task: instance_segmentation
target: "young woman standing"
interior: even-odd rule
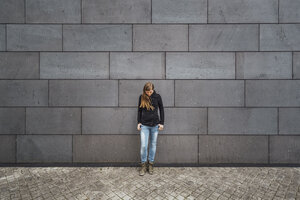
[[[139,97],[137,121],[138,123],[137,129],[140,130],[141,145],[140,150],[141,159],[141,163],[140,176],[144,175],[148,168],[149,174],[153,175],[153,167],[156,150],[156,146],[158,133],[158,130],[163,130],[164,120],[164,111],[162,99],[160,95],[154,90],[154,86],[152,82],[148,82],[144,85],[143,92]],[[148,141],[149,136],[150,134],[149,156],[147,161]],[[158,116],[158,108],[160,113],[160,119]]]

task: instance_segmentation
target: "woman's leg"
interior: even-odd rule
[[[141,163],[143,163],[147,161],[147,154],[148,144],[149,132],[149,128],[145,127],[147,126],[141,125],[140,135],[141,141],[140,153],[141,157]]]
[[[158,134],[158,125],[155,125],[157,126],[151,128],[150,142],[149,146],[150,144],[149,149],[149,162],[152,162],[153,164],[154,160],[156,151],[156,147]]]

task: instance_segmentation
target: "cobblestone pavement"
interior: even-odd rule
[[[300,167],[154,167],[154,175],[147,174],[143,176],[138,175],[139,167],[0,167],[0,198],[3,199],[109,199],[217,199],[221,200],[228,199],[300,199]]]

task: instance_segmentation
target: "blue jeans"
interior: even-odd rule
[[[156,147],[158,132],[158,125],[154,126],[154,127],[143,125],[141,125],[140,135],[141,141],[140,156],[141,154],[141,163],[143,163],[147,161],[147,160],[148,139],[150,134],[150,139],[149,156],[149,160],[150,162],[154,162],[155,155],[156,151]]]

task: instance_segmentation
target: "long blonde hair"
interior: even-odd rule
[[[145,86],[144,84],[143,92],[141,98],[141,105],[140,103],[139,107],[142,108],[146,107],[148,111],[149,110],[151,109],[153,110],[155,109],[153,105],[152,107],[151,98],[144,92],[146,91],[150,91],[151,89],[154,90],[154,84],[151,82],[146,82]]]

